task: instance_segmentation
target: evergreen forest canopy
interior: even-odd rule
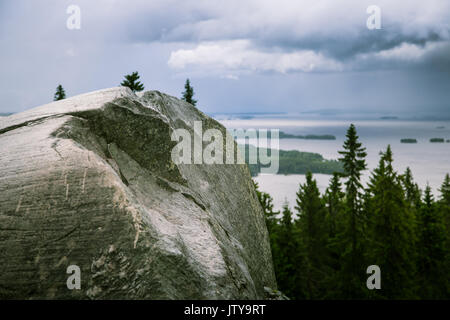
[[[259,191],[256,183],[257,195],[264,210],[266,222],[269,233],[274,265],[279,290],[292,299],[450,299],[450,252],[450,178],[447,173],[440,189],[440,196],[435,200],[429,186],[421,191],[415,182],[409,168],[401,175],[393,169],[393,154],[389,145],[380,155],[378,167],[372,171],[368,187],[363,187],[360,180],[362,171],[366,170],[365,149],[359,141],[355,127],[351,125],[347,133],[340,160],[343,164],[343,172],[333,174],[326,192],[321,195],[311,172],[307,173],[306,182],[299,186],[294,211],[286,203],[281,212],[274,211],[272,198],[269,194]],[[381,289],[368,290],[366,283],[369,276],[366,272],[369,265],[379,265],[381,273]]]

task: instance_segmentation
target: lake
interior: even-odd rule
[[[336,140],[280,139],[280,149],[287,150],[295,150],[318,153],[327,159],[337,159],[345,138],[346,131],[351,123],[355,124],[360,139],[368,154],[366,161],[370,171],[378,165],[379,157],[379,152],[385,150],[388,144],[391,145],[394,157],[394,167],[402,174],[408,165],[412,171],[415,180],[422,189],[428,184],[432,187],[433,193],[439,195],[438,189],[442,183],[446,173],[450,173],[450,143],[429,143],[430,138],[441,138],[450,139],[450,121],[374,120],[354,120],[350,121],[334,120],[305,120],[293,118],[289,119],[277,118],[262,118],[223,120],[219,120],[224,126],[230,129],[242,128],[267,129],[278,129],[286,133],[302,135],[313,134],[321,135],[330,134],[336,136]],[[305,181],[304,175],[280,175],[262,174],[254,179],[259,183],[261,190],[267,192],[273,196],[275,205],[279,210],[286,199],[292,208],[295,203],[295,195],[299,184]],[[320,191],[323,192],[327,186],[331,176],[322,174],[315,174]],[[399,141],[403,138],[412,138],[417,139],[417,144],[404,144]],[[363,176],[363,183],[367,182],[371,172],[367,170]]]

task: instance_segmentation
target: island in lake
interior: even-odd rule
[[[402,143],[417,143],[417,139],[409,138],[404,138],[399,141]]]
[[[383,116],[379,118],[382,120],[396,120],[400,119],[396,116]]]
[[[295,135],[286,133],[282,131],[280,131],[279,134],[279,138],[282,139],[298,139],[317,140],[336,140],[336,137],[333,135],[325,134],[327,135]]]
[[[328,160],[323,158],[323,156],[317,153],[305,152],[294,150],[279,150],[279,167],[278,174],[305,174],[310,171],[311,173],[332,174],[335,172],[343,173],[343,164],[337,160]],[[270,157],[273,153],[272,149],[260,148],[250,145],[242,146],[240,147],[245,147],[245,160],[249,167],[251,176],[256,177],[261,171],[261,167],[266,167],[259,163],[257,164],[249,164],[249,152],[257,152],[258,155],[262,152]]]
[[[432,143],[444,143],[445,141],[445,139],[443,138],[431,138],[430,141]]]

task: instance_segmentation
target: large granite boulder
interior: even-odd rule
[[[258,202],[247,165],[174,164],[170,152],[176,143],[170,139],[175,128],[184,128],[192,132],[193,121],[202,121],[204,129],[216,128],[225,133],[224,127],[188,103],[156,91],[150,91],[138,96],[126,88],[118,87],[94,92],[55,102],[0,119],[0,298],[45,299],[265,299],[265,287],[276,288],[267,231],[262,210]],[[69,289],[66,283],[68,278],[67,267],[77,265],[81,272],[81,289]]]

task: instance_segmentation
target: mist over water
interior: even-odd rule
[[[278,129],[286,133],[302,135],[313,134],[319,135],[330,134],[336,136],[336,140],[280,139],[280,149],[320,153],[325,159],[337,159],[345,138],[346,131],[351,123],[355,124],[360,140],[366,148],[367,154],[366,160],[368,167],[362,178],[365,186],[368,181],[372,170],[377,167],[379,160],[379,152],[385,150],[388,144],[391,145],[394,157],[394,166],[398,173],[403,173],[409,165],[411,169],[415,180],[422,190],[428,183],[432,188],[433,192],[438,197],[440,187],[446,173],[450,173],[450,143],[429,143],[430,138],[439,138],[450,139],[450,121],[418,121],[396,120],[354,120],[350,121],[332,120],[315,120],[254,118],[250,119],[220,120],[221,124],[230,129],[242,128],[269,129]],[[264,174],[255,178],[262,190],[273,195],[276,208],[280,208],[286,199],[292,208],[295,204],[295,194],[298,189],[299,183],[305,183],[305,175],[274,175]],[[314,174],[321,192],[325,191],[331,176],[322,174]],[[417,139],[417,144],[406,144],[399,142],[403,138],[412,138]]]

